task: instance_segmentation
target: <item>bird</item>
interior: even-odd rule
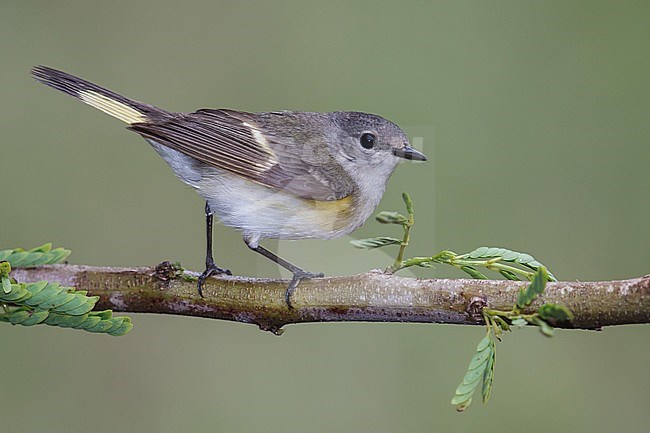
[[[34,66],[30,72],[37,81],[69,95],[126,123],[127,129],[142,136],[168,164],[177,177],[195,190],[205,200],[206,252],[205,271],[198,277],[197,288],[201,297],[205,280],[212,275],[232,273],[214,263],[212,247],[212,226],[215,213],[223,224],[241,231],[245,243],[249,248],[290,271],[293,276],[285,292],[287,308],[293,308],[291,297],[300,280],[321,277],[322,273],[309,272],[287,261],[260,245],[264,238],[289,240],[308,239],[332,239],[348,234],[363,224],[375,210],[385,192],[387,183],[400,160],[426,161],[426,156],[411,146],[405,133],[394,123],[378,115],[354,111],[314,112],[292,111],[250,112],[227,109],[200,109],[193,112],[173,112],[131,99],[65,72],[45,66]]]

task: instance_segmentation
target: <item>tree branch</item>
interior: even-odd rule
[[[13,270],[11,275],[20,282],[55,281],[101,297],[96,307],[118,311],[185,315],[228,320],[256,324],[262,329],[280,334],[283,325],[295,323],[339,321],[417,322],[483,325],[481,310],[485,306],[501,310],[511,310],[519,290],[528,283],[503,280],[443,279],[425,279],[407,278],[374,271],[357,275],[305,280],[300,283],[292,298],[295,309],[288,309],[283,298],[288,280],[260,279],[226,276],[207,279],[203,291],[205,298],[198,297],[193,273],[185,272],[179,275],[168,262],[163,262],[155,268],[116,268],[73,265],[53,265]],[[599,329],[604,326],[643,323],[650,323],[650,275],[626,280],[594,282],[564,282],[548,283],[544,294],[533,304],[528,312],[533,312],[544,302],[566,305],[576,316],[571,322],[561,323],[556,327],[587,329]]]

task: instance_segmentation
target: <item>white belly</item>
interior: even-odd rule
[[[243,230],[245,235],[282,239],[322,238],[326,239],[341,236],[350,232],[357,226],[350,217],[352,198],[331,202],[318,202],[301,199],[277,189],[267,187],[215,168],[215,174],[202,180],[197,190],[208,202],[210,207],[225,225]]]

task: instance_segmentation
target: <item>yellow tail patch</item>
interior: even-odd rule
[[[146,115],[131,107],[94,91],[81,91],[78,96],[81,101],[102,111],[120,120],[129,124],[146,122],[148,119]]]

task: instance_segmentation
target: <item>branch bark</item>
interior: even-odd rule
[[[347,321],[444,323],[474,325],[483,324],[481,309],[486,306],[494,309],[511,310],[519,290],[528,283],[503,280],[443,279],[414,279],[373,271],[357,275],[304,280],[299,285],[292,298],[295,309],[288,309],[283,298],[288,280],[260,279],[226,276],[207,279],[203,290],[205,298],[198,297],[195,282],[186,277],[196,274],[187,272],[178,276],[168,262],[163,262],[155,268],[116,268],[73,265],[54,265],[12,270],[12,276],[21,282],[54,281],[100,296],[97,308],[128,312],[186,315],[256,324],[262,329],[279,334],[285,324],[312,322]],[[563,328],[596,329],[612,325],[650,323],[650,274],[644,277],[614,281],[548,283],[545,292],[531,307],[530,313],[543,303],[550,302],[565,305],[574,313],[574,320],[556,325]]]

